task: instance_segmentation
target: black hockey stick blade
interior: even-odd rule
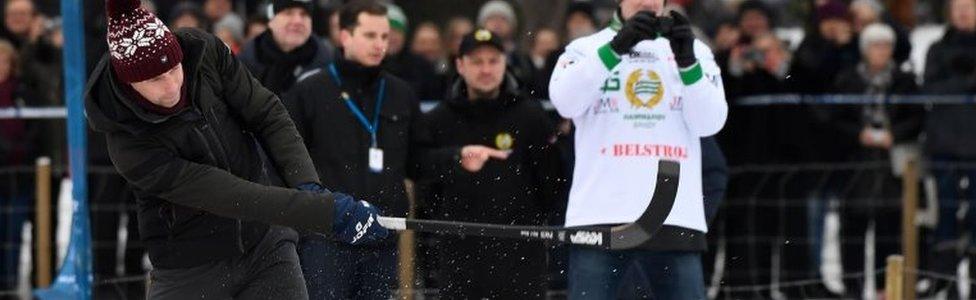
[[[396,230],[412,230],[439,234],[469,236],[479,236],[551,241],[613,250],[633,248],[649,241],[662,226],[672,208],[678,188],[680,169],[679,163],[673,161],[661,160],[658,167],[657,184],[649,205],[638,219],[634,222],[616,226],[592,226],[570,227],[548,226],[528,226],[476,223],[434,220],[409,219],[390,217],[379,217],[378,223],[387,229]]]
[[[677,194],[680,170],[680,164],[674,161],[660,160],[658,168],[658,175],[654,193],[650,202],[644,212],[635,222],[611,227],[610,249],[628,249],[636,247],[650,240],[660,229],[671,211]]]

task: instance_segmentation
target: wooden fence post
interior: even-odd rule
[[[35,273],[36,281],[36,286],[42,288],[49,286],[52,280],[51,239],[51,160],[47,157],[39,157],[36,162],[36,176],[35,205],[36,239],[35,257],[36,265]]]
[[[913,300],[916,298],[915,289],[917,274],[918,262],[918,232],[915,223],[916,212],[918,207],[919,177],[918,162],[917,158],[911,158],[906,165],[904,173],[902,177],[903,181],[902,210],[903,208],[902,225],[902,253],[904,257],[904,279],[903,283],[904,289],[904,299],[909,300]]]
[[[906,290],[904,286],[906,282],[905,280],[904,257],[900,255],[891,255],[887,257],[887,262],[885,272],[885,300],[901,300],[905,299],[903,294]],[[868,276],[872,276],[869,273]]]

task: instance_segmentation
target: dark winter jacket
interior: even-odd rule
[[[924,83],[927,88],[956,78],[973,76],[976,68],[976,33],[972,32],[965,32],[949,27],[941,40],[932,45],[929,49],[927,53],[924,76]],[[958,90],[953,92],[959,93],[964,91]]]
[[[835,178],[843,178],[845,187],[839,194],[849,214],[865,209],[872,210],[880,209],[879,205],[897,205],[899,182],[888,165],[891,161],[890,150],[864,146],[859,137],[866,127],[880,127],[890,130],[895,145],[915,142],[918,138],[924,116],[924,110],[921,105],[878,102],[856,105],[826,105],[818,107],[826,116],[824,121],[832,134],[836,137],[830,151],[841,162],[867,162],[876,163],[875,167],[866,167],[834,174]],[[863,63],[858,66],[846,69],[838,75],[834,84],[834,93],[852,95],[864,95],[864,101],[876,101],[890,95],[911,95],[917,93],[918,89],[914,75],[900,70],[892,63],[886,80],[880,80],[881,76],[872,76],[876,82],[872,84],[868,78],[866,68]]]
[[[326,67],[330,63],[333,56],[318,38],[312,34],[305,44],[287,53],[283,53],[274,41],[270,29],[244,45],[239,57],[244,65],[259,82],[276,95],[281,96],[292,87],[300,75],[312,70]]]
[[[730,164],[735,165],[752,164],[778,162],[788,159],[791,149],[795,147],[795,132],[791,129],[797,126],[791,118],[785,116],[798,113],[796,105],[740,105],[740,100],[744,97],[750,96],[783,94],[788,92],[785,81],[779,78],[762,68],[758,68],[735,77],[727,72],[723,73],[723,82],[727,96],[731,105],[729,115],[724,129],[717,135]],[[727,59],[728,50],[725,54]]]
[[[858,62],[860,55],[856,41],[843,46],[838,46],[822,37],[818,33],[808,35],[794,54],[787,85],[792,92],[803,94],[823,94],[831,92],[833,83],[838,73],[845,68],[855,66]],[[829,153],[824,153],[822,149],[832,144],[835,138],[829,133],[830,129],[817,119],[817,108],[805,105],[796,105],[791,107],[786,119],[789,123],[784,124],[791,133],[784,144],[789,145],[787,154],[794,153],[795,157],[784,158],[784,162],[788,163],[837,162],[838,158]]]
[[[531,57],[528,53],[520,52],[516,52],[509,55],[508,68],[517,79],[524,92],[531,98],[541,98],[548,97],[548,86],[552,69],[546,69],[549,65],[544,65],[540,68],[536,67]]]
[[[442,75],[437,75],[433,64],[425,59],[404,49],[398,54],[391,56],[385,58],[382,64],[383,69],[389,72],[393,75],[409,83],[412,88],[419,99],[426,100],[439,100],[443,96],[444,84],[444,79]]]
[[[895,43],[893,51],[893,58],[897,65],[900,65],[909,59],[912,51],[912,47],[909,30],[904,26],[902,25],[890,15],[886,14],[883,18],[883,22],[894,30],[895,34]],[[859,40],[859,37],[858,37],[853,40]]]
[[[700,139],[701,143],[702,163],[702,174],[703,178],[702,182],[704,206],[706,219],[710,225],[718,212],[725,198],[729,176],[729,169],[722,151],[715,137],[705,137]]]
[[[822,37],[818,33],[808,34],[801,43],[794,54],[787,82],[792,92],[803,94],[821,94],[830,92],[836,75],[843,69],[856,65],[860,58],[860,53],[855,39],[843,46],[838,46]]]
[[[949,28],[942,39],[931,46],[927,55],[924,86],[923,91],[927,94],[952,95],[972,94],[976,92],[976,33],[963,32]],[[933,105],[926,118],[925,127],[926,136],[925,149],[927,154],[941,160],[950,159],[969,160],[976,159],[976,131],[971,130],[972,119],[976,112],[976,107],[969,105]]]
[[[340,88],[327,67],[302,76],[298,83],[284,96],[283,101],[307,147],[324,186],[331,189],[341,190],[357,199],[365,200],[379,208],[385,216],[406,217],[408,204],[404,183],[405,178],[412,177],[416,169],[415,159],[419,149],[416,137],[417,123],[420,116],[419,101],[408,83],[376,67],[368,68],[345,59],[340,52],[335,59],[335,66],[343,83]],[[379,114],[378,131],[378,146],[383,152],[383,171],[378,173],[371,172],[368,164],[371,135],[341,98],[341,91],[346,91],[354,103],[369,121],[373,120],[379,92],[380,78],[385,81],[385,94]]]
[[[284,107],[272,93],[261,86],[231,54],[228,48],[213,35],[193,29],[175,31],[184,55],[182,66],[190,105],[177,113],[164,116],[147,111],[130,99],[112,73],[107,54],[91,74],[85,102],[87,116],[92,127],[105,135],[108,151],[116,170],[135,188],[139,207],[138,217],[140,237],[147,242],[151,261],[157,268],[183,268],[240,256],[262,238],[270,223],[330,234],[333,214],[332,197],[285,188],[267,186],[267,170],[262,167],[258,147],[263,146],[285,182],[292,187],[318,180],[309,156]]]
[[[831,149],[838,159],[845,161],[888,160],[888,151],[874,148],[866,148],[861,145],[860,138],[861,131],[871,122],[866,115],[865,110],[869,105],[826,105],[817,107],[826,115],[824,120],[828,125],[836,138]],[[918,87],[915,81],[914,75],[902,71],[897,68],[892,68],[888,87],[884,92],[869,91],[869,83],[860,73],[857,67],[851,67],[843,71],[838,75],[834,84],[834,94],[865,95],[864,100],[873,100],[878,96],[901,95],[911,95],[917,93]],[[917,140],[924,116],[924,109],[919,105],[897,105],[889,103],[885,103],[882,109],[896,144],[907,143]]]
[[[38,146],[41,137],[38,124],[21,119],[0,119],[0,167],[21,166],[27,166],[33,164],[33,160],[38,152]],[[18,78],[11,75],[4,82],[0,82],[0,109],[10,109],[41,105],[28,87]],[[29,187],[29,180],[23,180]]]
[[[424,116],[425,134],[429,134],[432,150],[425,155],[422,164],[424,172],[423,182],[430,185],[439,199],[427,202],[434,206],[434,218],[458,221],[500,224],[543,225],[547,221],[551,205],[566,195],[567,187],[561,173],[559,156],[552,144],[556,131],[551,121],[539,102],[521,95],[513,77],[507,76],[498,99],[470,101],[464,81],[460,78],[452,85],[443,102]],[[451,298],[541,299],[545,291],[545,248],[541,242],[474,237],[444,237],[440,245],[441,269],[447,278],[443,296]],[[478,145],[512,151],[506,160],[489,159],[479,172],[472,173],[462,168],[459,162],[461,148],[467,145]]]
[[[441,210],[450,220],[471,222],[528,225],[544,225],[549,205],[558,199],[565,189],[560,182],[562,176],[558,154],[550,143],[556,132],[554,125],[539,102],[527,98],[520,93],[513,77],[509,76],[503,85],[504,89],[498,99],[470,102],[463,80],[459,78],[448,93],[443,103],[425,115],[425,134],[429,136],[432,148],[423,158],[424,181],[439,185],[443,199]],[[463,169],[459,163],[461,148],[467,145],[481,145],[493,148],[513,151],[506,160],[490,159],[480,172],[472,173]]]

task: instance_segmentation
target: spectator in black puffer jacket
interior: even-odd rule
[[[971,127],[973,117],[976,113],[976,108],[971,104],[963,105],[934,105],[928,115],[925,126],[926,139],[924,146],[925,152],[933,163],[933,172],[937,181],[939,205],[939,221],[934,235],[933,268],[943,273],[952,274],[961,255],[959,248],[955,246],[962,232],[976,230],[976,205],[970,202],[968,214],[969,221],[961,229],[956,214],[961,198],[972,199],[976,198],[976,188],[971,184],[964,189],[960,183],[966,180],[976,180],[976,170],[968,169],[947,169],[946,167],[961,162],[970,162],[976,159],[976,134]],[[943,38],[929,49],[926,62],[924,92],[932,94],[971,94],[975,92],[974,85],[976,73],[976,0],[954,0],[949,2],[948,9],[950,23]]]

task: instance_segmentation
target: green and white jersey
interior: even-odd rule
[[[684,70],[679,70],[668,40],[663,37],[638,43],[630,54],[619,56],[608,46],[618,27],[614,25],[597,33],[570,42],[557,64],[550,82],[550,98],[560,115],[572,119],[576,127],[576,155],[574,175],[566,217],[566,226],[633,222],[647,207],[655,188],[658,160],[663,159],[675,160],[681,163],[680,183],[674,206],[664,224],[707,232],[703,206],[700,138],[716,134],[724,125],[728,111],[719,69],[709,48],[696,39],[694,48],[698,63]]]

